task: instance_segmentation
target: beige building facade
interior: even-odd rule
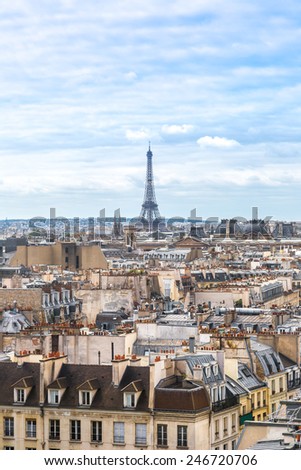
[[[105,269],[107,268],[107,261],[99,245],[88,245],[78,244],[74,242],[57,242],[46,245],[35,245],[17,246],[16,252],[9,261],[9,266],[18,266],[22,265],[27,267],[31,267],[37,265],[55,265],[62,266],[64,269],[73,271],[80,269],[94,269],[98,268]]]

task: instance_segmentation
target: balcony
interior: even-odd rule
[[[230,398],[213,403],[212,404],[212,411],[217,412],[234,406],[238,405],[238,397],[233,397],[231,398]]]
[[[254,418],[253,417],[252,412],[250,412],[246,414],[240,416],[239,421],[240,426],[243,426],[245,421],[253,421]]]
[[[301,383],[301,379],[299,378],[297,378],[293,380],[289,380],[288,383],[288,390],[294,389],[295,388],[300,387]]]

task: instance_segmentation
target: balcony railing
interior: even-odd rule
[[[298,378],[294,380],[289,380],[288,383],[288,388],[289,390],[292,389],[299,387],[301,384],[301,378]]]
[[[245,421],[252,421],[254,419],[252,413],[252,412],[245,414],[240,416],[239,421],[241,427],[243,425]]]
[[[233,398],[228,398],[224,400],[219,401],[214,403],[212,403],[212,410],[215,412],[228,408],[232,407],[238,404],[238,397],[231,397]]]

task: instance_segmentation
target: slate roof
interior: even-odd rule
[[[58,375],[57,379],[47,386],[48,389],[66,389],[59,404],[55,405],[48,404],[46,392],[45,396],[45,406],[64,408],[79,408],[79,389],[96,390],[90,409],[119,410],[124,411],[123,402],[123,394],[122,390],[131,384],[136,383],[141,391],[135,411],[148,411],[150,381],[149,372],[149,367],[138,366],[140,367],[128,366],[124,373],[119,386],[114,386],[112,382],[112,365],[85,365],[63,364]],[[40,382],[40,363],[25,363],[20,367],[16,362],[0,362],[0,375],[1,379],[0,396],[0,406],[11,406],[14,402],[14,387],[18,386],[23,387],[32,387],[26,401],[25,406],[36,407],[40,406],[39,400]]]
[[[89,379],[84,382],[77,387],[77,390],[86,390],[84,391],[93,390],[97,390],[100,386],[99,380],[96,378],[92,378],[94,379]]]
[[[123,401],[123,395],[122,390],[128,385],[140,379],[143,385],[143,389],[140,396],[135,410],[140,411],[148,411],[149,387],[150,382],[149,375],[149,368],[141,366],[137,367],[131,366],[127,367],[118,387],[114,386],[112,382],[112,365],[85,365],[63,364],[61,369],[59,375],[68,379],[68,385],[59,405],[60,408],[78,408],[78,389],[84,383],[93,379],[98,381],[99,387],[96,392],[89,409],[124,410]]]
[[[26,376],[28,377],[23,377],[13,384],[10,386],[17,388],[28,388],[33,387],[34,383],[34,381],[32,376]]]
[[[48,385],[47,389],[53,389],[58,390],[67,388],[68,381],[66,377],[60,377]]]
[[[200,412],[210,408],[210,400],[209,395],[205,387],[195,381],[183,380],[182,377],[174,376],[161,380],[155,389],[154,407],[156,411],[193,412]]]
[[[205,372],[203,376],[204,383],[209,384],[224,381],[224,379],[220,368],[212,354],[202,354],[198,355],[192,355],[182,356],[174,358],[175,361],[186,361],[192,375],[194,367],[199,366],[203,368],[210,366],[211,370],[210,371],[210,376],[208,377]],[[217,370],[219,371],[215,374],[212,365],[217,365]]]
[[[266,384],[257,377],[250,369],[246,364],[240,363],[238,365],[238,381],[241,385],[249,390],[252,390],[266,386]]]
[[[280,353],[279,352],[279,356],[283,365],[285,368],[298,367],[297,363],[292,360],[286,356]]]
[[[293,446],[285,443],[283,439],[277,439],[273,440],[259,441],[251,447],[248,449],[257,450],[288,450],[293,449]]]
[[[139,392],[143,390],[143,384],[141,380],[137,380],[132,382],[122,389],[122,392],[132,392],[134,393]]]
[[[248,394],[248,392],[239,382],[234,380],[230,377],[226,376],[226,388],[229,393],[233,396],[237,396],[246,395]]]
[[[284,366],[278,353],[272,348],[265,348],[267,349],[263,349],[255,351],[255,354],[261,365],[263,369],[265,376],[269,376],[280,372],[285,370]]]
[[[22,387],[28,386],[32,387],[26,401],[26,405],[35,407],[35,406],[39,407],[40,373],[40,363],[24,363],[20,366],[15,362],[0,362],[0,375],[1,379],[0,396],[0,406],[11,406],[14,402],[14,386],[20,385]]]

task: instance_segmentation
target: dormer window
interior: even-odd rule
[[[26,394],[25,393],[25,389],[23,388],[15,388],[15,397],[14,401],[18,403],[25,403],[26,400],[25,399]]]
[[[62,399],[64,393],[67,387],[67,379],[64,377],[60,377],[57,379],[48,386],[48,390],[47,394],[48,398],[48,403],[51,405],[59,405]]]
[[[89,406],[90,406],[91,402],[91,392],[89,391],[81,391],[80,394],[80,405]]]
[[[87,381],[83,383],[77,388],[78,390],[78,402],[79,406],[88,407],[90,407],[97,392],[100,387],[99,384],[98,380],[94,378],[94,379],[87,380]]]
[[[142,380],[138,380],[132,382],[122,389],[123,395],[123,404],[125,408],[135,408],[137,405],[140,396],[143,390]]]
[[[124,393],[124,407],[134,407],[136,406],[135,393]]]
[[[51,389],[49,390],[48,391],[48,398],[49,404],[55,405],[59,404],[60,400],[60,390],[55,389]]]
[[[29,377],[25,377],[21,379],[14,384],[12,385],[14,394],[14,403],[17,404],[25,404],[28,397],[32,389],[33,385],[33,379],[30,375]]]

